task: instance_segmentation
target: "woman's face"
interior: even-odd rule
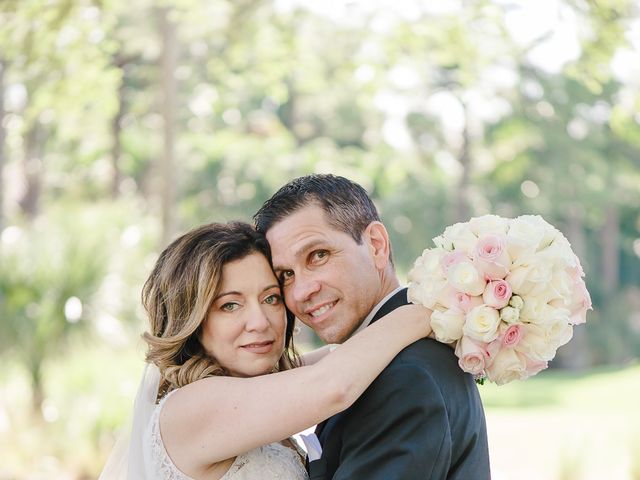
[[[261,253],[252,253],[245,258],[227,263],[222,269],[222,284],[220,293],[214,301],[203,326],[201,342],[207,352],[234,376],[243,377],[255,376],[271,372],[279,361],[284,349],[286,322],[284,303],[278,283],[266,258]]]

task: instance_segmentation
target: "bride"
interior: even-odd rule
[[[304,466],[304,457],[289,437],[351,406],[389,362],[406,346],[430,333],[429,310],[416,306],[401,307],[353,337],[330,353],[328,347],[299,358],[292,346],[293,318],[285,310],[280,288],[271,267],[269,247],[264,237],[246,223],[206,224],[181,236],[163,251],[143,288],[142,299],[150,321],[150,331],[142,335],[148,345],[147,368],[136,399],[130,442],[115,448],[100,479],[272,479],[298,480],[308,478]]]

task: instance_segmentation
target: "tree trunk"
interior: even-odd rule
[[[42,405],[45,398],[42,374],[42,359],[31,358],[29,367],[31,382],[32,401],[31,403],[33,411],[37,413],[36,418],[40,418],[42,414]]]
[[[455,215],[455,222],[463,222],[468,220],[470,216],[469,201],[469,191],[471,167],[470,144],[468,121],[466,121],[463,132],[463,142],[458,160],[462,168],[462,174],[456,190]]]
[[[607,296],[617,291],[619,284],[619,249],[620,223],[618,206],[612,202],[608,202],[605,206],[605,222],[601,233],[602,251],[602,276],[604,291]]]
[[[5,142],[6,136],[4,124],[5,117],[4,96],[4,79],[6,64],[1,58],[0,61],[0,232],[3,230],[4,224],[4,166],[6,162],[5,157]]]
[[[177,88],[175,74],[177,59],[177,50],[175,28],[173,21],[169,18],[170,10],[165,7],[158,10],[159,25],[162,42],[161,67],[161,79],[162,101],[161,111],[163,120],[163,148],[160,165],[160,180],[162,219],[162,245],[167,245],[173,236],[175,229],[175,219],[174,208],[176,185],[175,156],[175,125]]]
[[[42,142],[42,129],[37,120],[36,120],[25,136],[25,155],[22,166],[22,170],[24,181],[24,190],[19,202],[20,207],[26,216],[31,219],[35,217],[39,212],[42,183],[42,163],[41,154],[43,149]]]
[[[118,198],[120,190],[120,184],[122,176],[120,166],[120,159],[122,151],[121,142],[121,133],[122,127],[121,123],[124,115],[125,106],[124,95],[125,88],[124,75],[124,71],[122,68],[122,77],[118,90],[118,109],[111,123],[112,145],[111,160],[112,158],[112,171],[111,194],[114,199]]]

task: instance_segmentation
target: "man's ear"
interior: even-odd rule
[[[374,221],[369,224],[363,233],[363,239],[368,245],[376,266],[379,270],[383,270],[389,265],[390,247],[390,243],[388,233],[384,225],[378,221]]]

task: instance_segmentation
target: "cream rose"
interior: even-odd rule
[[[518,295],[538,295],[548,288],[548,285],[552,278],[552,273],[551,265],[542,261],[534,256],[531,256],[526,259],[522,259],[517,263],[513,263],[510,273],[504,278]]]
[[[520,318],[526,322],[538,323],[538,324],[546,322],[551,314],[553,307],[549,306],[544,300],[534,296],[532,297],[527,296],[523,298],[524,302],[523,308],[520,311]]]
[[[471,230],[468,223],[457,223],[446,228],[439,241],[445,249],[451,250],[453,249],[464,252],[466,254],[470,255],[473,251],[477,242],[478,238]]]
[[[435,308],[444,291],[448,286],[445,278],[430,277],[432,278],[422,282],[413,282],[409,284],[407,296],[410,302],[423,305],[431,309]]]
[[[441,259],[447,252],[439,248],[433,248],[431,249],[425,249],[420,257],[416,259],[412,268],[408,274],[408,280],[411,282],[417,281],[417,282],[429,280],[433,276],[445,273],[440,270]]]
[[[486,281],[480,274],[471,262],[460,262],[453,265],[448,271],[447,276],[450,285],[462,292],[472,296],[476,296],[480,295],[484,292]]]
[[[516,229],[522,232],[536,232],[536,238],[538,238],[537,247],[538,249],[546,247],[550,245],[557,239],[565,238],[557,229],[547,222],[540,215],[522,215],[513,220],[509,227],[512,229],[515,223]]]
[[[572,327],[556,318],[544,325],[528,324],[522,324],[523,335],[515,349],[520,352],[525,354],[534,361],[541,362],[548,362],[554,358],[558,347],[569,341],[572,335]]]
[[[448,309],[444,311],[434,311],[431,315],[431,327],[438,341],[445,343],[450,343],[462,338],[462,333],[463,325],[465,321],[465,317],[463,312],[455,309]]]
[[[497,338],[500,319],[498,311],[485,305],[482,305],[474,308],[467,314],[463,329],[463,333],[473,339],[478,341],[487,343]]]
[[[514,259],[534,254],[537,250],[545,234],[544,230],[539,228],[522,217],[518,217],[510,222],[507,234],[507,249],[511,258]]]
[[[498,385],[502,385],[510,382],[514,380],[521,379],[527,375],[526,370],[527,364],[526,359],[515,350],[511,348],[502,348],[497,353],[493,360],[492,364],[486,369],[487,378]]]
[[[472,218],[469,222],[469,227],[474,234],[479,237],[489,234],[502,235],[506,234],[509,224],[509,220],[505,218],[494,215],[484,215],[484,216]]]

